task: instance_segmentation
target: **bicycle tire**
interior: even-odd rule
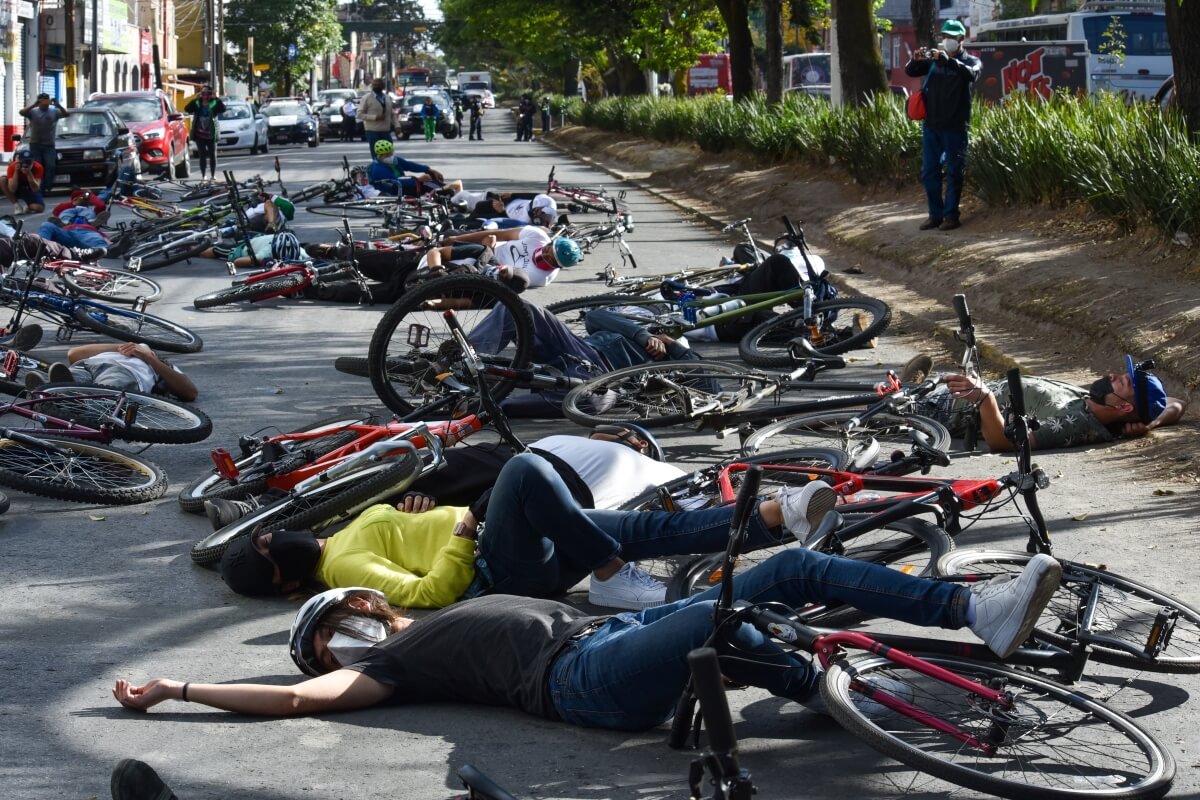
[[[80,300],[74,310],[74,318],[81,325],[93,331],[121,340],[145,344],[156,350],[178,353],[195,353],[202,349],[203,343],[199,336],[185,327],[159,317],[130,309],[123,309],[106,306],[90,300]]]
[[[613,205],[611,200],[607,199],[593,200],[574,193],[581,190],[565,190],[560,188],[554,192],[560,194],[570,202],[593,211],[609,212],[613,210]],[[599,195],[598,191],[597,193],[590,193]]]
[[[342,373],[359,377],[370,378],[369,360],[363,357],[347,356],[336,357],[334,364],[335,370]]]
[[[282,293],[288,293],[308,281],[308,276],[302,272],[294,272],[251,283],[243,283],[198,296],[192,301],[195,309],[207,309],[244,301],[252,303]]]
[[[377,504],[404,492],[421,471],[421,459],[412,452],[403,454],[399,460],[389,463],[388,468],[367,476],[363,476],[345,491],[280,519],[279,528],[287,530],[308,530],[318,533],[333,525],[346,521],[371,505]]]
[[[0,483],[31,494],[69,501],[116,505],[135,504],[157,499],[167,490],[166,476],[158,466],[137,456],[92,443],[44,435],[38,435],[53,449],[20,442],[13,439],[0,439]]]
[[[737,563],[739,573],[751,569],[785,549],[800,547],[831,555],[893,567],[909,575],[930,577],[936,574],[938,560],[954,550],[954,544],[946,532],[925,520],[910,518],[896,521],[848,540],[831,537],[815,544],[803,543],[791,538],[777,545],[753,550],[741,554]],[[682,566],[667,585],[667,602],[686,598],[720,585],[724,563],[724,552],[700,555]],[[802,609],[805,622],[830,627],[837,627],[862,618],[864,614],[856,609],[839,604]],[[864,519],[866,515],[847,514],[847,523]]]
[[[243,499],[247,496],[261,494],[267,490],[269,480],[274,474],[256,474],[230,481],[213,471],[185,486],[178,494],[177,500],[182,510],[191,513],[202,513],[206,500],[219,499]],[[301,454],[300,460],[307,463],[315,460],[354,441],[358,436],[354,431],[345,431],[315,439],[299,441],[288,451]],[[363,420],[362,416],[352,418],[337,416],[318,421],[289,433],[313,433],[328,428],[343,427]],[[262,463],[262,446],[235,460],[235,464],[241,473],[245,473]]]
[[[233,523],[214,532],[194,545],[191,551],[192,562],[202,565],[210,565],[219,561],[227,546],[233,541],[258,530],[271,529],[285,529],[281,523],[286,519],[297,515],[307,509],[326,502],[331,502],[339,495],[350,490],[380,473],[388,471],[393,465],[388,463],[370,462],[364,469],[351,472],[299,494],[286,496],[256,509]]]
[[[693,422],[709,411],[734,411],[738,405],[729,406],[728,395],[752,390],[769,379],[737,364],[715,361],[689,361],[660,362],[632,366],[601,375],[571,390],[563,400],[563,412],[571,421],[588,426],[634,421],[648,429]]]
[[[323,216],[350,219],[379,219],[385,217],[392,206],[392,204],[375,206],[328,204],[316,204],[305,207],[308,212]]]
[[[179,240],[162,244],[153,243],[149,249],[143,248],[131,248],[124,256],[127,261],[135,257],[141,257],[140,269],[148,270],[161,268],[197,257],[204,251],[213,246],[215,240],[207,236],[198,241],[188,234]]]
[[[479,347],[479,355],[507,359],[512,367],[522,369],[529,366],[533,344],[533,323],[528,309],[516,293],[494,280],[479,275],[452,275],[429,281],[409,290],[384,314],[373,333],[368,354],[370,378],[375,392],[387,408],[400,415],[414,415],[433,405],[439,414],[470,412],[477,403],[472,396],[450,391],[438,376],[460,364],[457,345],[450,335],[442,315],[448,306],[463,306],[455,312],[459,322],[468,334],[494,309],[503,308],[513,325],[511,339],[492,354]],[[508,395],[515,386],[515,380],[489,381],[491,392],[496,402]],[[473,387],[473,379],[463,374],[460,379]],[[409,344],[413,336],[426,340]]]
[[[1094,566],[1062,560],[1063,579],[1035,627],[1034,638],[1066,649],[1078,642],[1080,595],[1086,585],[1080,581],[1094,581],[1101,585],[1092,630],[1136,647],[1146,644],[1160,610],[1174,611],[1179,615],[1167,644],[1157,657],[1141,657],[1115,646],[1106,646],[1101,642],[1090,642],[1092,660],[1114,666],[1151,672],[1185,674],[1200,672],[1200,612],[1177,599],[1139,582]],[[979,579],[1018,573],[1032,556],[1028,554],[993,551],[964,551],[946,556],[938,565],[939,575],[977,575]]]
[[[1159,798],[1169,790],[1175,774],[1174,759],[1161,745],[1130,718],[1086,696],[1033,673],[948,657],[927,657],[923,659],[968,679],[1009,691],[1015,705],[1012,710],[993,708],[977,697],[874,654],[831,662],[819,689],[834,720],[875,749],[918,770],[964,787],[1015,800],[1056,800],[1091,797],[1125,800]],[[991,755],[917,721],[887,710],[855,686],[870,687],[872,683],[893,695],[913,695],[910,704],[981,739],[995,741],[998,749]]]
[[[305,202],[316,197],[324,195],[334,188],[332,181],[325,181],[307,186],[291,194],[290,200],[294,202]]]
[[[146,198],[139,198],[142,202],[134,203],[130,203],[129,207],[133,214],[142,219],[153,220],[175,217],[179,216],[180,212],[178,208],[172,205],[159,205]]]
[[[543,308],[551,313],[573,333],[582,338],[589,333],[584,323],[587,313],[598,308],[627,305],[667,305],[661,300],[654,300],[642,295],[623,293],[608,293],[610,294],[592,295],[548,304]]]
[[[102,300],[119,303],[154,302],[162,296],[161,285],[147,277],[134,272],[121,269],[81,264],[75,267],[64,267],[60,273],[63,282],[75,293]]]
[[[928,437],[930,446],[940,450],[946,450],[951,444],[950,432],[940,422],[920,415],[880,412],[863,421],[851,435],[843,431],[841,426],[861,415],[865,409],[852,408],[788,417],[766,425],[747,438],[741,451],[749,456],[780,450],[789,450],[802,447],[839,447],[849,451],[869,436],[875,438],[885,452],[888,448],[907,449],[912,443],[908,432],[916,430]]]
[[[213,425],[211,419],[201,411],[166,399],[140,393],[83,385],[60,384],[40,387],[37,391],[48,397],[43,401],[33,401],[47,412],[55,416],[97,427],[109,424],[114,438],[132,442],[182,444],[203,441],[211,434]],[[114,406],[122,399],[136,407],[136,413],[131,424],[112,423]]]
[[[750,365],[760,367],[782,368],[795,366],[795,361],[789,351],[789,344],[798,337],[808,339],[819,354],[834,355],[867,346],[871,340],[881,335],[891,322],[891,309],[882,301],[866,297],[854,297],[814,303],[811,309],[816,320],[815,331],[807,324],[803,309],[797,309],[765,321],[755,326],[743,336],[738,345],[739,356]],[[857,328],[853,317],[859,314],[868,315],[861,330]]]

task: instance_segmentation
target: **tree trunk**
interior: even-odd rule
[[[732,75],[732,89],[735,100],[752,97],[755,91],[754,82],[753,44],[749,26],[748,8],[750,0],[716,0],[716,4],[726,25],[729,42],[730,63]]]
[[[783,93],[783,45],[782,0],[764,0],[765,28],[766,86],[768,102],[774,104],[782,101]]]
[[[835,0],[837,22],[837,40],[841,86],[841,95],[844,103],[852,105],[862,105],[869,100],[870,95],[887,90],[887,83],[877,37],[871,0]],[[1200,0],[1187,0],[1192,3]]]
[[[1182,113],[1194,141],[1200,141],[1200,0],[1166,0],[1166,24],[1173,60],[1175,102]]]
[[[911,0],[910,6],[915,40],[918,47],[930,48],[935,46],[935,42],[937,14],[937,7],[934,0]]]
[[[562,92],[565,97],[572,97],[578,93],[578,79],[580,63],[579,59],[571,58],[564,63],[561,75],[562,81]]]

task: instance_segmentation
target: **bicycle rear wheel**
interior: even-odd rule
[[[196,309],[206,309],[243,301],[252,302],[280,294],[289,293],[308,280],[307,275],[302,272],[294,272],[251,283],[240,284],[195,297],[193,304]]]
[[[125,303],[133,303],[138,301],[153,302],[160,298],[163,290],[158,283],[137,273],[121,269],[82,264],[72,267],[63,267],[60,274],[63,281],[72,291],[82,295],[112,302]]]
[[[136,504],[159,498],[167,489],[166,475],[153,463],[114,449],[71,439],[40,436],[41,443],[19,442],[13,439],[0,439],[0,483],[36,495],[71,501],[107,504]]]
[[[134,392],[82,385],[59,384],[39,388],[37,392],[46,396],[46,400],[23,404],[26,408],[42,410],[51,415],[97,427],[110,424],[113,437],[128,441],[152,443],[192,443],[204,440],[212,433],[212,420],[203,412],[166,399]],[[122,413],[117,414],[118,404],[122,404]]]
[[[383,205],[330,204],[319,204],[307,206],[306,210],[317,215],[349,219],[379,219],[385,217],[390,210],[394,208],[394,202]]]
[[[879,656],[872,655],[832,662],[821,684],[821,693],[833,718],[875,749],[921,771],[965,787],[1016,800],[1052,800],[1089,797],[1117,799],[1159,798],[1169,790],[1176,770],[1173,758],[1154,738],[1126,716],[1086,696],[1033,674],[1000,666],[942,657],[923,659],[967,679],[1008,692],[1012,699],[1012,708],[998,708],[971,694]],[[894,712],[869,698],[876,689],[907,702],[925,714],[996,747],[991,754],[919,721]]]
[[[1099,640],[1089,640],[1094,661],[1125,668],[1164,673],[1200,673],[1200,612],[1179,600],[1141,583],[1098,567],[1062,560],[1063,575],[1061,583],[1040,617],[1034,632],[1035,638],[1059,647],[1069,647],[1078,642],[1082,609],[1096,589],[1096,600],[1089,632]],[[991,551],[965,551],[948,555],[938,565],[939,574],[945,576],[971,576],[973,580],[985,581],[997,576],[1018,574],[1032,556],[1028,554]],[[1150,641],[1160,641],[1156,622],[1161,614],[1175,616],[1174,625],[1157,655],[1145,654]]]
[[[858,297],[813,303],[811,322],[801,309],[764,321],[747,332],[740,341],[738,347],[741,358],[753,366],[781,368],[794,366],[795,362],[789,351],[790,343],[798,338],[809,340],[817,352],[826,355],[835,355],[866,346],[887,328],[891,319],[891,309],[883,302],[872,298]]]
[[[407,292],[386,312],[373,333],[368,354],[371,383],[377,395],[393,413],[412,416],[423,411],[439,415],[469,413],[477,407],[474,379],[463,373],[461,352],[443,315],[451,308],[480,355],[507,362],[516,369],[529,366],[533,346],[532,319],[522,300],[511,290],[496,281],[477,275],[453,275],[433,280]],[[498,400],[510,394],[516,383],[510,379],[488,380],[492,396]],[[477,328],[482,324],[503,332],[484,341]]]
[[[573,333],[581,338],[589,334],[584,321],[588,312],[600,308],[627,306],[644,306],[649,314],[651,309],[665,310],[667,305],[664,301],[651,299],[640,295],[623,293],[594,295],[547,304],[544,308],[551,313]]]
[[[199,336],[186,328],[162,318],[129,309],[118,308],[82,300],[75,306],[74,315],[77,322],[91,330],[117,339],[145,344],[157,350],[179,353],[193,353],[202,350],[203,343]]]
[[[888,448],[907,449],[911,444],[910,432],[915,430],[928,437],[930,445],[943,451],[950,446],[951,436],[945,426],[935,420],[918,415],[882,412],[872,416],[850,431],[845,430],[846,423],[862,414],[863,409],[858,408],[793,416],[766,425],[747,438],[742,449],[743,454],[753,455],[805,447],[838,447],[849,452],[870,438],[874,438],[885,452]]]
[[[164,243],[153,243],[132,248],[125,254],[126,261],[136,257],[141,259],[140,269],[147,270],[160,268],[199,256],[204,251],[213,246],[215,239],[207,237],[198,240],[190,234],[186,234],[180,239]]]
[[[580,424],[590,426],[620,422],[635,422],[648,428],[661,427],[690,422],[709,412],[734,410],[753,392],[770,380],[765,376],[750,372],[740,365],[714,361],[670,361],[633,366],[601,375],[571,390],[563,402],[563,411],[569,419]]]

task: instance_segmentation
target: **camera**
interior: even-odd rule
[[[919,52],[924,59],[936,60],[939,56],[940,51],[936,48],[920,48]]]

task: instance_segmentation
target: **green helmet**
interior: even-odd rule
[[[294,219],[295,211],[295,206],[289,199],[278,196],[273,196],[272,201],[276,208],[283,216],[286,220],[290,221]]]
[[[394,149],[393,143],[390,140],[382,139],[375,142],[373,146],[373,152],[378,157],[384,157],[392,154]]]

